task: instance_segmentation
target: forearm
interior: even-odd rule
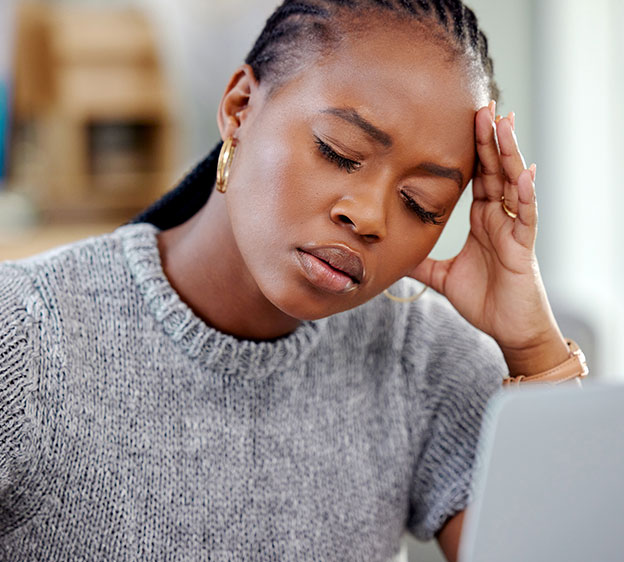
[[[447,521],[440,531],[437,536],[438,543],[446,559],[450,562],[456,562],[457,559],[459,546],[465,511],[462,511]]]

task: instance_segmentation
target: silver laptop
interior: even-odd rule
[[[573,387],[532,388],[506,391],[496,396],[489,405],[482,433],[474,501],[466,514],[459,553],[459,562],[624,562],[624,386],[586,384],[583,390]]]

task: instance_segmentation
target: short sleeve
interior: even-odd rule
[[[404,352],[409,356],[405,362],[413,409],[410,430],[414,447],[414,457],[407,528],[418,540],[430,540],[449,518],[466,508],[471,500],[473,476],[482,418],[489,398],[501,388],[501,383],[507,371],[501,351],[493,339],[471,326],[444,302],[434,299],[421,307],[420,315],[414,328],[408,333]]]
[[[0,536],[12,530],[24,518],[28,496],[23,486],[28,479],[32,447],[28,430],[27,398],[31,390],[35,360],[37,353],[36,337],[37,327],[36,311],[39,308],[30,281],[15,268],[0,263]]]

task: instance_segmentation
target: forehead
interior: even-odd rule
[[[465,62],[437,39],[427,38],[413,25],[391,26],[346,33],[336,48],[316,59],[280,88],[275,97],[284,112],[291,103],[304,113],[323,110],[323,106],[353,108],[362,116],[390,134],[399,146],[411,145],[415,149],[425,144],[430,157],[442,160],[449,157],[456,161],[473,158],[474,112],[488,102],[482,86],[473,78]]]

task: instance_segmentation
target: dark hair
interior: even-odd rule
[[[268,19],[263,30],[245,60],[252,68],[257,79],[275,89],[319,54],[334,49],[346,32],[382,22],[378,15],[393,16],[402,21],[408,19],[423,24],[420,31],[428,34],[428,38],[445,45],[454,55],[463,57],[485,81],[491,99],[499,99],[499,90],[493,77],[493,64],[488,52],[487,38],[479,28],[475,14],[459,0],[285,0]],[[220,144],[173,190],[135,218],[132,222],[149,222],[164,230],[181,224],[193,216],[207,202],[214,184],[218,155]]]
[[[393,16],[404,21],[410,20],[422,23],[430,38],[443,41],[452,51],[480,70],[481,77],[486,81],[490,99],[498,100],[499,90],[493,77],[493,63],[489,55],[487,38],[480,29],[474,12],[458,0],[285,0],[268,19],[262,32],[245,60],[252,68],[257,79],[261,82],[267,82],[273,86],[278,86],[303,67],[314,54],[327,51],[335,47],[349,24],[353,27],[370,25],[372,21],[378,24],[384,20],[367,17],[373,15]]]

